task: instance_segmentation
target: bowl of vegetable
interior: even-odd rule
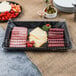
[[[57,15],[57,9],[56,8],[51,6],[50,4],[49,6],[47,6],[44,10],[44,14],[45,12],[44,16],[47,18],[55,18]]]
[[[15,2],[11,1],[4,1],[0,2],[0,22],[6,22],[10,19],[13,19],[19,16],[22,12],[22,6],[19,4]]]

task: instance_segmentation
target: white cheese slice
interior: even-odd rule
[[[34,46],[36,47],[40,47],[45,43],[47,42],[47,38],[44,39],[40,39],[42,40],[36,38],[32,36],[30,36],[29,39],[29,41],[34,41],[35,42]]]
[[[34,29],[34,30],[30,32],[30,36],[33,36],[38,39],[43,39],[47,37],[47,32],[38,27]]]

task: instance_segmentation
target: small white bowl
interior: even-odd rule
[[[49,14],[46,12],[45,11],[46,7],[44,10],[44,14],[45,12],[44,16],[44,17],[49,18],[55,18],[57,15],[57,9],[53,7],[56,11],[55,13],[51,14]]]

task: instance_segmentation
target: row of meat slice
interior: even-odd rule
[[[64,47],[64,29],[60,28],[50,28],[48,34],[48,47]]]
[[[27,35],[27,28],[23,27],[14,27],[11,33],[10,46],[11,47],[26,47]]]

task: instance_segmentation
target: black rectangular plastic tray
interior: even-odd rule
[[[60,52],[67,51],[67,50],[72,48],[72,45],[70,40],[69,33],[67,27],[66,22],[54,21],[15,21],[13,22],[10,20],[9,19],[6,31],[4,40],[3,44],[3,48],[6,50],[15,51],[59,51]],[[47,24],[51,24],[52,26],[52,28],[63,28],[64,30],[64,34],[65,46],[63,47],[48,47],[47,43],[48,45],[48,41],[43,47],[37,48],[34,47],[30,48],[26,48],[28,47],[24,48],[17,48],[9,47],[9,42],[11,34],[12,29],[14,26],[21,27],[27,27],[28,28],[28,32],[30,32],[33,28],[38,27],[42,27],[44,25]]]

